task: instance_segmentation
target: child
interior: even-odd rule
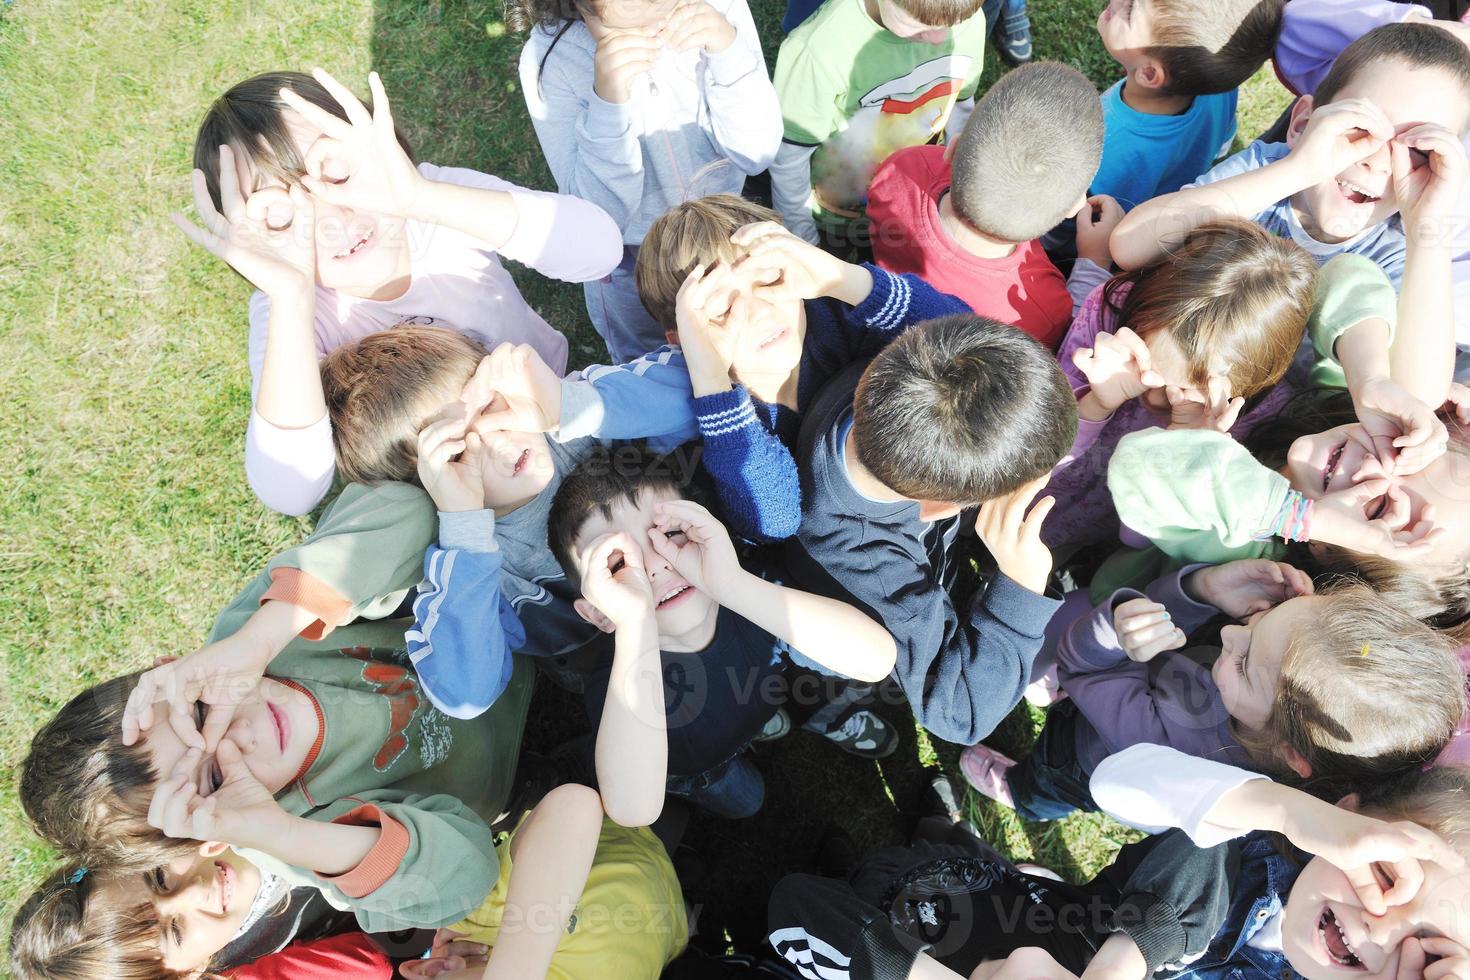
[[[1259,778],[1241,785],[1232,769],[1155,746],[1140,746],[1113,759],[1136,753],[1144,791],[1120,792],[1114,811],[1138,825],[1189,827],[1125,846],[1110,866],[1080,887],[1020,870],[978,841],[965,845],[962,837],[942,849],[894,849],[874,854],[846,882],[793,874],[778,885],[769,908],[769,939],[780,954],[811,976],[845,980],[964,980],[1186,977],[1298,976],[1320,980],[1356,973],[1384,977],[1422,977],[1427,955],[1448,963],[1431,977],[1460,968],[1470,939],[1463,903],[1467,899],[1465,802],[1470,786],[1463,771],[1449,768],[1413,776],[1385,790],[1360,815]],[[1283,830],[1294,847],[1283,857],[1267,832]]]
[[[598,730],[595,767],[608,816],[627,827],[648,824],[658,817],[666,790],[727,818],[746,817],[759,810],[765,791],[759,771],[740,753],[762,730],[775,711],[782,655],[796,651],[832,672],[870,683],[882,679],[894,668],[894,642],[882,628],[851,606],[769,582],[742,568],[725,528],[703,507],[688,499],[666,462],[628,448],[588,458],[564,479],[553,503],[549,532],[551,547],[570,580],[583,589],[576,612],[612,637],[613,655],[589,681],[585,701]],[[844,736],[841,717],[828,737],[849,751],[875,758],[893,752],[897,739],[893,731]]]
[[[627,361],[661,345],[660,333],[638,303],[632,275],[640,243],[655,218],[679,202],[710,193],[740,193],[745,177],[766,171],[778,151],[780,110],[766,68],[755,26],[745,0],[657,0],[646,3],[521,0],[508,10],[513,28],[532,29],[519,59],[521,87],[545,158],[561,192],[590,200],[613,216],[625,244],[620,264],[600,281],[586,283],[588,313],[615,363]]]
[[[429,704],[403,650],[405,620],[392,616],[415,585],[434,516],[422,490],[395,483],[371,489],[349,485],[304,544],[277,557],[217,619],[210,645],[171,664],[104,682],[71,700],[35,737],[21,771],[21,802],[40,835],[92,865],[149,869],[169,839],[217,840],[252,850],[252,860],[290,879],[314,883],[371,930],[441,925],[461,918],[487,895],[496,873],[488,827],[507,807],[531,685],[529,669],[519,664],[494,708],[471,723],[448,718]]]
[[[1258,222],[1269,231],[1296,241],[1322,262],[1345,251],[1372,258],[1398,286],[1405,262],[1405,232],[1414,228],[1436,248],[1446,245],[1440,226],[1420,227],[1428,217],[1433,225],[1457,197],[1465,169],[1462,139],[1470,125],[1470,51],[1445,31],[1420,23],[1403,23],[1372,30],[1344,51],[1312,96],[1297,100],[1284,144],[1255,143],[1182,190],[1137,206],[1118,226],[1111,239],[1112,257],[1122,268],[1136,268],[1154,260],[1197,225],[1219,215],[1235,215]],[[1388,220],[1402,211],[1402,225]]]
[[[1044,498],[1026,515],[1027,506],[1076,433],[1076,404],[1051,353],[1016,328],[971,315],[957,315],[914,326],[871,359],[839,373],[807,408],[796,453],[804,494],[802,527],[786,550],[794,576],[807,587],[852,602],[888,628],[898,645],[896,677],[923,727],[949,741],[971,745],[990,732],[1018,701],[1028,682],[1044,626],[1058,604],[1044,595],[1052,559],[1038,535],[1052,502]],[[964,508],[980,505],[974,529],[993,557],[999,571],[971,602],[955,601],[948,591],[966,560],[956,545]]]
[[[864,199],[876,166],[897,149],[923,144],[946,132],[952,137],[962,130],[981,72],[987,28],[979,0],[839,0],[825,4],[782,42],[774,78],[784,120],[784,138],[771,169],[773,202],[788,228],[801,239],[817,244],[819,224],[832,240],[844,248],[865,242]]]
[[[800,489],[791,455],[803,412],[826,381],[847,365],[870,357],[914,323],[968,310],[963,301],[939,292],[915,274],[896,276],[869,264],[849,264],[801,241],[781,227],[769,210],[726,194],[685,203],[662,216],[649,231],[650,252],[662,260],[638,264],[639,296],[678,347],[656,351],[619,372],[588,369],[608,415],[628,413],[675,394],[663,381],[674,364],[686,371],[704,450],[702,464],[711,475],[730,528],[748,540],[763,542],[791,537],[800,522]],[[676,415],[681,406],[671,405],[656,414]]]
[[[1176,413],[1204,414],[1210,424],[1242,434],[1279,411],[1293,390],[1281,382],[1299,345],[1311,311],[1316,265],[1303,249],[1241,220],[1202,225],[1174,252],[1135,272],[1117,275],[1090,294],[1057,355],[1078,401],[1079,439],[1054,474],[1048,490],[1060,504],[1043,537],[1050,547],[1066,552],[1113,537],[1117,525],[1104,484],[1114,446],[1127,433],[1168,422]]]
[[[317,361],[342,343],[406,321],[448,326],[490,342],[532,343],[558,371],[565,365],[567,341],[526,304],[500,261],[501,254],[555,278],[580,282],[604,276],[618,261],[617,229],[598,207],[564,196],[528,191],[474,170],[415,165],[394,127],[386,95],[373,74],[374,115],[323,70],[311,76],[274,72],[241,82],[215,102],[201,125],[195,147],[194,199],[205,229],[174,216],[189,237],[231,265],[258,289],[251,299],[249,356],[253,382],[253,409],[247,434],[246,475],[263,504],[288,514],[306,514],[324,497],[333,480],[332,434],[317,373]]]
[[[134,980],[172,980],[207,970],[249,979],[269,968],[321,980],[395,976],[389,959],[361,933],[346,934],[327,951],[320,942],[300,942],[323,931],[302,913],[328,905],[316,889],[293,889],[220,844],[210,843],[168,865],[140,875],[71,871],[55,876],[18,912],[12,930],[12,971],[19,979],[104,977]],[[466,964],[473,948],[489,954],[487,977],[548,977],[571,980],[608,976],[652,979],[683,947],[688,933],[685,910],[671,861],[648,829],[628,830],[604,820],[597,793],[583,786],[565,785],[551,790],[496,849],[501,874],[486,902],[463,921],[439,932],[431,957],[403,963],[403,976],[415,980]]]
[[[1323,786],[1354,785],[1423,767],[1444,749],[1463,714],[1465,678],[1449,640],[1361,585],[1340,584],[1315,595],[1310,578],[1293,567],[1264,560],[1243,560],[1171,575],[1152,584],[1146,594],[1122,588],[1067,630],[1057,651],[1059,682],[1071,701],[1050,711],[1034,751],[1017,765],[982,745],[966,750],[960,765],[973,786],[1031,819],[1057,819],[1075,807],[1093,809],[1086,783],[1102,757],[1142,741],[1170,745],[1185,752]],[[1191,633],[1221,612],[1244,623],[1223,627],[1212,669],[1200,665],[1213,644],[1176,654]]]
[[[1125,70],[1125,77],[1102,94],[1102,105],[1106,126],[1101,165],[1091,189],[1094,194],[1112,196],[1126,211],[1193,181],[1229,152],[1236,130],[1237,89],[1269,59],[1281,26],[1284,0],[1226,0],[1216,3],[1164,0],[1148,3],[1127,3],[1115,0],[1103,9],[1096,28],[1109,55]]]
[[[1103,138],[1103,122],[1092,84],[1076,70],[1051,62],[1022,67],[1000,78],[979,101],[959,137],[950,146],[926,145],[899,149],[877,168],[868,193],[868,216],[872,223],[874,258],[890,271],[914,273],[964,300],[978,314],[1017,326],[1054,350],[1071,321],[1072,302],[1063,277],[1043,252],[1038,236],[1086,206],[1087,188],[1097,169]]]

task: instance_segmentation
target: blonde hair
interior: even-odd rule
[[[1448,742],[1465,710],[1465,677],[1450,639],[1390,603],[1360,582],[1332,582],[1322,591],[1322,610],[1309,627],[1290,639],[1282,664],[1275,703],[1263,730],[1253,732],[1234,725],[1236,738],[1265,771],[1293,779],[1297,778],[1283,764],[1281,747],[1290,747],[1311,766],[1311,781],[1328,786],[1350,787],[1419,768],[1433,760]]]
[[[1463,856],[1470,858],[1470,767],[1450,765],[1408,774],[1378,790],[1365,794],[1362,807],[1364,813],[1387,821],[1407,820],[1427,828],[1442,838]]]
[[[418,430],[447,402],[446,391],[455,393],[470,379],[486,352],[481,345],[460,332],[438,327],[405,325],[371,334],[333,350],[321,364],[322,386],[333,431],[338,472],[348,482],[394,481],[417,482],[416,450]]]
[[[677,328],[675,311],[677,294],[687,276],[696,266],[720,261],[733,263],[744,251],[731,242],[731,236],[742,227],[757,222],[781,222],[780,216],[773,211],[733,194],[716,194],[680,203],[655,220],[642,240],[635,268],[635,279],[640,299],[648,313],[668,332],[672,334]]]
[[[1159,330],[1168,331],[1188,359],[1191,384],[1202,387],[1209,381],[1211,361],[1221,360],[1228,364],[1232,395],[1249,398],[1280,382],[1296,353],[1312,309],[1318,263],[1295,242],[1275,236],[1253,223],[1234,218],[1209,222],[1193,230],[1177,250],[1140,269],[1113,277],[1104,287],[1104,303],[1117,319],[1117,328],[1128,327],[1145,339]],[[1120,297],[1124,285],[1132,286]]]

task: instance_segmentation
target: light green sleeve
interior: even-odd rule
[[[820,17],[820,10],[783,41],[779,50],[773,80],[784,118],[784,139],[793,143],[808,146],[822,146],[845,122],[838,108],[846,94],[846,86],[833,79],[823,62],[813,35]]]
[[[1128,528],[1151,540],[1160,551],[1180,561],[1213,563],[1274,554],[1279,546],[1273,539],[1257,540],[1271,525],[1290,487],[1285,477],[1260,464],[1248,451],[1224,433],[1200,430],[1166,430],[1153,428],[1125,436],[1119,443],[1108,466],[1108,486],[1121,521]]]
[[[233,634],[255,612],[279,569],[297,569],[346,600],[348,605],[340,623],[363,618],[382,618],[392,614],[422,578],[424,553],[436,534],[436,509],[424,490],[405,483],[385,483],[377,485],[349,484],[322,516],[314,532],[299,545],[277,555],[217,619],[210,640]]]
[[[1312,384],[1319,387],[1346,387],[1345,375],[1335,356],[1336,342],[1350,328],[1370,318],[1380,318],[1388,323],[1391,342],[1396,325],[1397,297],[1393,285],[1378,265],[1370,259],[1356,253],[1341,253],[1325,264],[1319,272],[1308,330],[1317,357],[1308,375]]]

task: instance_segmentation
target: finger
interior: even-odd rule
[[[170,214],[171,220],[190,240],[215,256],[224,259],[228,247],[222,239],[211,233],[196,226],[181,214],[175,212]]]
[[[228,236],[228,223],[216,207],[209,193],[206,177],[202,170],[196,169],[191,173],[191,187],[194,204],[206,227],[214,234],[221,237]]]
[[[395,127],[389,100],[379,74],[375,71],[370,71],[368,80],[370,93],[373,105],[372,118],[375,124],[391,133]]]
[[[654,551],[660,558],[671,566],[677,566],[677,561],[681,548],[669,540],[666,531],[657,527],[651,527],[646,530],[646,534]]]
[[[752,223],[742,227],[732,234],[730,241],[734,244],[748,247],[761,239],[775,236],[780,237],[793,238],[792,233],[781,223],[770,221]]]
[[[195,724],[192,712],[192,703],[185,701],[181,692],[171,703],[168,719],[171,728],[183,743],[193,749],[204,750],[205,740]]]
[[[1132,656],[1142,660],[1149,660],[1166,651],[1182,647],[1187,641],[1185,634],[1176,627],[1171,626],[1161,635],[1132,649]]]
[[[1236,397],[1229,400],[1216,422],[1216,429],[1221,432],[1229,432],[1234,426],[1243,408],[1244,402],[1244,397]]]
[[[123,718],[123,745],[133,745],[142,734],[150,729],[154,723],[154,713],[153,706],[156,699],[156,670],[150,670],[141,675],[125,706]]]
[[[235,703],[210,704],[205,715],[202,733],[205,752],[212,752],[216,750],[227,731],[236,711]]]
[[[243,213],[242,183],[239,163],[232,148],[227,144],[222,144],[219,148],[220,169],[218,182],[219,186],[222,212],[225,218],[232,223],[239,220]]]
[[[1370,914],[1381,916],[1386,912],[1387,908],[1380,885],[1371,866],[1359,866],[1357,867],[1340,869],[1348,880],[1364,907]]]
[[[314,178],[328,186],[324,189],[335,194],[337,185],[351,176],[345,157],[345,147],[340,140],[325,135],[313,143],[304,162],[307,176]]]
[[[1022,533],[1029,537],[1039,538],[1041,528],[1054,507],[1056,503],[1056,498],[1048,495],[1039,500],[1032,506],[1023,523]]]
[[[1424,971],[1427,961],[1425,948],[1417,937],[1409,936],[1404,939],[1400,946],[1400,956],[1396,974],[1396,980],[1429,980]]]
[[[215,757],[227,782],[237,779],[255,780],[253,776],[245,765],[241,751],[234,741],[229,739],[224,739],[219,744]]]
[[[1129,351],[1141,372],[1151,368],[1151,356],[1148,348],[1144,341],[1130,328],[1124,327],[1115,332],[1112,336]]]
[[[283,231],[291,226],[295,210],[287,188],[274,186],[256,191],[247,199],[243,214],[248,221],[259,225],[269,232]]]
[[[327,71],[319,67],[313,69],[311,74],[333,97],[343,109],[349,121],[355,127],[370,127],[372,118],[357,96],[339,82]]]
[[[282,101],[308,124],[338,141],[346,142],[352,138],[353,130],[348,121],[308,101],[289,88],[282,87],[278,94]]]

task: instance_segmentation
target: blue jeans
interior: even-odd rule
[[[677,776],[670,774],[667,778],[666,787],[669,794],[686,799],[716,816],[728,819],[742,819],[753,815],[759,811],[763,803],[765,791],[763,777],[747,756],[740,754],[707,771],[691,776]]]
[[[1012,794],[1017,814],[1025,820],[1034,821],[1059,819],[1078,809],[1096,811],[1097,807],[1090,794],[1088,773],[1083,770],[1076,752],[1075,730],[1078,723],[1086,724],[1072,700],[1056,703],[1048,710],[1045,724],[1030,754],[1017,762],[1007,775],[1007,784]]]

